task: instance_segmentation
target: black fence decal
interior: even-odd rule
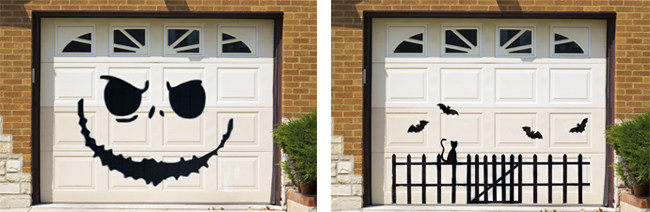
[[[440,154],[436,154],[436,161],[427,162],[425,153],[419,162],[413,162],[409,153],[405,162],[398,162],[395,154],[392,154],[392,174],[391,195],[392,203],[397,204],[397,187],[406,187],[407,197],[407,205],[412,203],[411,187],[421,187],[422,192],[421,196],[422,204],[426,204],[427,187],[437,187],[437,204],[441,203],[442,187],[451,187],[451,204],[456,203],[456,186],[466,186],[467,204],[496,203],[522,203],[523,187],[532,187],[533,203],[538,203],[537,198],[538,187],[548,187],[548,203],[552,203],[552,188],[562,186],[562,203],[567,203],[567,187],[572,186],[578,187],[578,204],[583,204],[583,186],[590,186],[590,183],[584,183],[582,179],[584,165],[590,165],[590,162],[584,162],[581,153],[577,157],[577,161],[568,161],[565,153],[561,162],[554,162],[550,153],[546,162],[539,162],[536,153],[531,161],[523,161],[521,153],[516,157],[512,153],[507,161],[503,153],[498,161],[496,155],[492,155],[492,159],[488,162],[488,156],[484,154],[482,162],[478,154],[473,157],[468,154],[465,161],[459,161],[452,163],[444,163]],[[421,184],[412,184],[411,166],[421,166]],[[538,183],[538,165],[547,166],[548,172],[547,183]],[[577,177],[578,183],[568,183],[567,166],[577,166]],[[561,164],[563,172],[561,183],[553,183],[553,167]],[[441,183],[442,173],[442,166],[451,166],[451,183]],[[456,174],[457,166],[466,166],[466,183],[458,183]],[[436,170],[436,183],[430,183],[426,182],[427,166],[434,166]],[[523,166],[532,166],[532,183],[523,183]],[[406,173],[399,173],[406,176],[406,183],[397,183],[397,166],[406,166]],[[489,171],[488,166],[492,167],[492,181],[488,182]],[[481,168],[483,172],[483,179],[481,184],[480,175]],[[492,199],[487,196],[491,189]],[[497,188],[501,189],[501,194],[497,193]],[[510,195],[505,195],[508,188]],[[515,198],[515,188],[518,192]],[[515,174],[518,179],[515,183]],[[497,173],[501,174],[498,178]]]

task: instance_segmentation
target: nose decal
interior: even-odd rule
[[[152,106],[150,110],[148,116],[150,120],[153,116],[155,110],[155,106]]]

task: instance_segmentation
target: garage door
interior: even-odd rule
[[[81,19],[51,18],[42,20],[41,37],[41,155],[41,196],[43,202],[117,202],[168,203],[269,202],[271,196],[273,103],[273,21],[249,19]],[[219,145],[231,119],[233,126],[229,139],[216,155],[209,154]],[[96,148],[90,149],[89,140],[96,143]]]
[[[578,204],[581,192],[583,204],[603,204],[606,143],[604,135],[606,124],[606,22],[601,20],[487,19],[380,19],[373,19],[372,32],[372,204],[392,204],[392,158],[393,153],[398,163],[405,163],[408,153],[412,156],[412,162],[420,162],[424,153],[429,163],[435,163],[437,154],[442,153],[441,140],[446,138],[443,159],[450,160],[451,140],[457,141],[456,153],[457,163],[455,172],[446,164],[438,172],[437,165],[425,165],[426,203],[435,204],[440,196],[442,204],[450,203],[463,204],[471,200],[502,202],[510,201],[511,192],[515,197],[514,202],[563,204],[566,192],[566,203]],[[518,170],[509,167],[492,175],[492,158],[496,153],[499,164],[503,153],[508,164],[512,154],[523,157],[522,176],[515,175]],[[409,183],[418,185],[411,188],[412,204],[422,203],[422,165],[411,166]],[[396,184],[408,184],[407,166],[397,165],[395,170]],[[486,155],[489,162],[485,170],[482,163],[470,168],[469,182],[466,163],[468,153],[473,159],[477,156],[483,163]],[[396,204],[408,203],[407,186],[396,186]],[[552,162],[562,162],[565,154],[570,165],[553,164],[549,170],[548,165],[539,165],[535,171],[532,164],[535,154],[539,163],[547,163],[550,154]],[[489,187],[483,182],[523,184],[521,192],[517,187]],[[583,169],[577,167],[579,154],[582,155]],[[444,185],[439,194],[435,185],[439,182]],[[467,184],[479,186],[471,187],[470,199],[467,193]],[[534,183],[554,185],[533,188]],[[576,186],[581,179],[584,185],[581,190]],[[451,108],[443,110],[438,103]],[[456,186],[451,186],[454,174]]]

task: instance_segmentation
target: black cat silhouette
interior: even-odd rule
[[[446,140],[444,137],[442,140],[441,138],[440,144],[443,150],[442,151],[441,156],[441,160],[445,163],[453,164],[457,162],[457,155],[456,150],[455,150],[458,144],[458,142],[454,140],[452,140],[451,139],[450,144],[452,148],[449,152],[446,160],[444,157],[445,147],[444,149],[443,141],[447,141]]]

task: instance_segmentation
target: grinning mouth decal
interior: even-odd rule
[[[139,162],[134,162],[131,157],[125,158],[122,154],[114,155],[112,149],[106,149],[104,145],[97,145],[96,140],[90,136],[90,132],[86,126],[87,120],[84,115],[83,106],[85,100],[81,99],[78,102],[78,108],[79,124],[82,128],[81,132],[85,139],[85,145],[91,149],[94,153],[93,157],[99,157],[103,166],[107,166],[111,170],[115,170],[121,172],[126,178],[131,177],[136,180],[139,179],[144,179],[147,184],[152,183],[156,186],[168,177],[173,177],[177,179],[181,176],[188,176],[192,173],[198,173],[201,167],[208,167],[207,161],[214,155],[217,156],[217,151],[222,148],[230,136],[233,126],[233,119],[231,118],[228,123],[227,132],[223,134],[221,142],[217,148],[200,157],[193,156],[190,160],[186,161],[182,156],[178,162],[169,163],[146,158]]]

